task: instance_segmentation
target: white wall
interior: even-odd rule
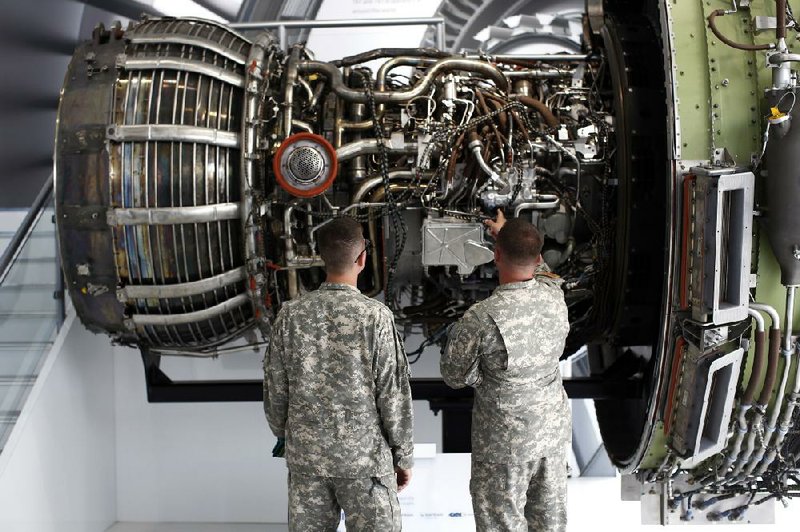
[[[271,450],[275,440],[268,428],[261,403],[218,403],[148,404],[146,398],[142,361],[138,351],[118,347],[114,349],[117,411],[116,419],[117,435],[118,520],[122,521],[167,522],[255,522],[286,523],[286,472],[284,460],[271,457]],[[222,357],[218,360],[165,360],[163,367],[172,378],[260,378],[260,353],[242,353]],[[441,444],[440,418],[433,416],[425,402],[415,402],[416,441]]]
[[[107,337],[92,335],[76,322],[74,327],[69,327],[70,317],[56,342],[53,356],[46,360],[38,381],[31,393],[26,408],[0,457],[0,530],[7,532],[87,532],[103,531],[116,520],[116,491],[113,371],[113,358]]]

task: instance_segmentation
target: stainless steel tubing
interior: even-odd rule
[[[405,91],[392,91],[374,92],[375,103],[405,103],[426,93],[436,77],[448,72],[458,71],[475,72],[492,80],[501,92],[508,92],[508,81],[500,70],[487,62],[460,58],[447,58],[438,61],[431,66],[422,78],[412,89]],[[303,61],[298,64],[298,72],[322,74],[327,78],[332,90],[340,97],[351,102],[368,103],[368,96],[364,91],[351,88],[344,84],[341,72],[333,64],[313,61]]]
[[[364,139],[356,141],[343,145],[336,150],[337,158],[340,162],[354,158],[360,155],[379,153],[379,146],[378,139]],[[405,143],[401,146],[394,146],[390,142],[386,141],[384,145],[387,152],[394,153],[416,154],[418,150],[418,143]]]
[[[137,326],[155,325],[166,326],[188,324],[210,319],[218,317],[239,307],[249,303],[249,297],[245,294],[239,294],[233,298],[225,301],[219,304],[205,309],[183,314],[156,315],[152,314],[135,314],[130,317],[131,322]]]
[[[557,195],[551,194],[542,194],[537,197],[543,201],[521,203],[514,208],[514,216],[518,217],[523,210],[541,210],[554,208],[558,207],[560,201]]]
[[[120,142],[146,141],[161,142],[186,142],[201,143],[230,148],[239,148],[239,134],[211,128],[168,124],[170,125],[135,125],[109,126],[107,133],[108,139]]]
[[[240,208],[239,203],[224,203],[226,204],[185,207],[143,208],[124,208],[112,209],[107,212],[107,220],[110,225],[124,226],[135,225],[164,225],[181,224],[204,223],[235,219],[239,218]]]
[[[209,292],[246,279],[246,270],[244,266],[237,269],[208,278],[192,282],[167,285],[128,285],[118,290],[118,298],[128,300],[151,298],[167,299],[191,296]]]

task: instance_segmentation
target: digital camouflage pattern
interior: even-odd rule
[[[561,532],[565,530],[567,521],[566,501],[567,493],[566,454],[563,450],[559,455],[543,457],[530,462],[504,464],[473,461],[470,485],[477,532],[524,532],[528,531],[543,532]]]
[[[381,303],[361,294],[356,288],[345,284],[323,283],[319,289],[284,304],[276,319],[264,361],[264,399],[266,415],[272,432],[278,437],[286,437],[285,455],[290,473],[322,477],[359,478],[392,475],[396,466],[407,470],[413,466],[412,409],[408,364],[402,342],[397,333],[391,311]]]
[[[347,532],[399,532],[401,528],[401,513],[397,495],[397,487],[394,475],[388,475],[380,477],[344,478],[323,477],[304,475],[290,472],[289,479],[289,532],[334,532],[339,524],[341,512],[344,509]]]
[[[539,272],[532,280],[500,285],[490,297],[470,308],[451,330],[447,347],[441,361],[441,374],[449,386],[457,388],[467,385],[475,387],[475,402],[472,421],[472,459],[479,462],[522,463],[561,453],[571,439],[571,416],[558,365],[569,329],[567,309],[558,279],[547,272]]]

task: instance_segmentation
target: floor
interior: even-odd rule
[[[116,523],[105,532],[288,532],[288,526],[284,524],[214,524],[192,523]]]

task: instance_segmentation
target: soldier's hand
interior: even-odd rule
[[[272,451],[272,457],[285,457],[285,438],[277,438],[277,442]]]
[[[398,467],[395,468],[398,490],[398,492],[402,491],[410,482],[412,475],[412,469],[402,469]]]
[[[502,210],[498,209],[496,220],[485,220],[484,222],[488,227],[492,236],[492,237],[496,238],[500,230],[504,226],[506,219]]]

